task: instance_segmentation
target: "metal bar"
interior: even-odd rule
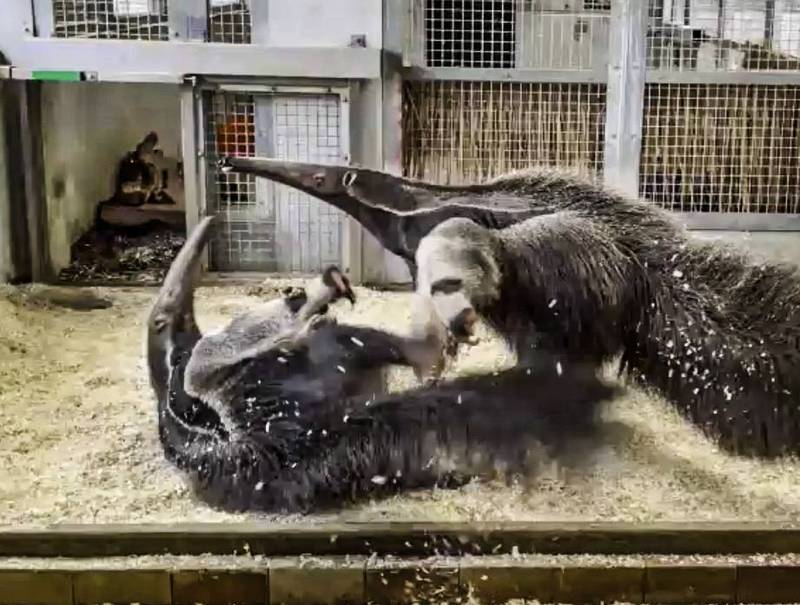
[[[774,0],[765,0],[765,30],[764,37],[770,49],[773,47],[775,27],[776,5]]]
[[[54,27],[54,22],[52,0],[32,0],[33,9],[34,35],[41,38],[49,38],[53,37]]]
[[[170,38],[177,40],[203,42],[207,40],[208,30],[208,7],[207,0],[173,0],[169,5],[168,13]]]
[[[201,217],[200,208],[198,173],[198,157],[199,149],[196,128],[197,119],[196,106],[196,89],[190,82],[181,87],[180,94],[181,129],[181,152],[183,164],[185,209],[186,224],[187,234],[192,232]]]
[[[383,170],[392,174],[403,175],[403,79],[402,74],[403,68],[400,57],[387,53],[384,56],[382,86],[382,115],[381,122],[382,158]],[[365,278],[373,282],[390,283],[410,283],[413,277],[409,271],[408,265],[399,257],[385,250],[369,233],[364,238],[364,250],[371,253],[366,258],[381,257],[384,266],[372,276],[369,267],[365,268]]]
[[[96,72],[100,80],[112,79],[120,74],[157,74],[160,82],[166,77],[173,77],[177,81],[185,75],[233,75],[259,77],[293,77],[343,79],[379,79],[381,50],[373,48],[318,48],[314,47],[265,49],[255,45],[216,44],[191,42],[125,41],[47,39],[31,38],[16,41],[8,50],[21,74],[26,70],[69,70]]]
[[[644,100],[648,6],[640,0],[615,0],[612,4],[610,24],[610,37],[604,158],[604,177],[606,182],[633,196],[638,194],[639,169],[641,152],[643,109]]]
[[[49,253],[47,204],[44,188],[44,167],[42,129],[41,82],[26,82],[20,86],[20,134],[22,142],[22,149],[26,205],[31,256],[31,277],[34,282],[42,282],[48,280],[52,275]]]
[[[248,93],[252,92],[268,94],[280,91],[291,91],[304,90],[318,93],[322,90],[331,90],[342,87],[342,79],[291,77],[272,77],[228,76],[212,75],[199,77],[197,85],[204,90]]]
[[[769,232],[800,232],[800,214],[769,214],[725,213],[674,212],[670,213],[689,230],[724,231]]]
[[[341,94],[349,89],[342,86],[341,82],[330,85],[312,84],[295,86],[291,84],[268,84],[260,83],[246,84],[220,83],[213,87],[216,91],[245,94],[312,94],[316,95],[323,94]]]
[[[253,45],[260,45],[265,46],[269,45],[269,2],[262,0],[249,0],[249,6],[251,17],[251,37]]]
[[[749,72],[743,71],[727,72],[663,71],[649,71],[645,75],[645,82],[651,83],[698,84],[722,84],[745,85],[800,85],[800,72]]]
[[[447,80],[470,81],[499,81],[522,82],[562,83],[606,83],[608,76],[607,70],[544,70],[442,67],[432,68],[415,66],[404,71],[404,78],[411,80]]]
[[[3,19],[7,19],[16,18],[25,36],[34,36],[36,31],[36,22],[34,12],[34,5],[32,0],[24,0],[20,2],[4,2],[4,4],[11,4],[11,7],[3,6]],[[52,17],[50,21],[52,28]],[[10,49],[8,54],[11,54]],[[7,42],[4,40],[4,44]]]
[[[426,34],[425,5],[425,0],[409,0],[410,8],[409,12],[406,17],[408,24],[409,33],[408,40],[408,50],[409,54],[404,58],[404,65],[425,65],[427,60],[425,45]]]
[[[360,224],[349,216],[343,216],[342,246],[342,260],[344,268],[352,282],[356,284],[361,284],[363,279],[362,264],[362,248],[363,236]],[[353,148],[352,139],[355,133],[350,129],[353,122],[362,127],[369,126],[358,121],[360,112],[356,113],[356,106],[352,101],[351,88],[340,91],[340,133],[341,161],[349,165],[352,161],[352,152]]]
[[[410,57],[412,36],[410,16],[413,10],[412,0],[382,0],[383,51],[398,55],[404,60]]]
[[[208,202],[208,179],[210,178],[206,153],[207,138],[206,134],[205,97],[204,93],[195,83],[193,93],[195,141],[196,148],[195,155],[196,160],[197,205],[197,213],[200,218],[209,215]],[[210,266],[210,251],[208,245],[204,250],[201,259],[201,267],[202,271],[208,271]]]

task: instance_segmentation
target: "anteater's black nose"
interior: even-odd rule
[[[474,335],[475,328],[478,318],[477,313],[471,307],[463,310],[454,318],[450,321],[450,330],[455,337],[460,340],[464,340],[468,339]]]

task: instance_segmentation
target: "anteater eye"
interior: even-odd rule
[[[461,279],[453,278],[446,278],[437,281],[432,284],[430,289],[432,295],[437,293],[450,294],[458,291],[462,289],[463,283]]]

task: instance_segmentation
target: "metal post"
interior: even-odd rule
[[[347,164],[353,163],[354,154],[363,157],[364,147],[370,147],[369,142],[363,140],[358,136],[373,131],[370,127],[370,118],[380,112],[373,108],[380,107],[380,94],[377,95],[377,102],[371,104],[370,99],[375,96],[367,94],[371,84],[379,87],[378,83],[368,82],[352,83],[345,94],[341,94],[340,115],[342,137],[341,141],[342,163]],[[356,284],[363,283],[363,230],[360,224],[352,218],[343,215],[342,261],[351,281]],[[368,165],[369,161],[360,163]]]
[[[641,147],[646,61],[646,38],[648,14],[647,3],[640,0],[613,0],[612,5],[610,27],[610,37],[604,158],[604,177],[606,183],[632,196],[638,195],[638,184]]]
[[[181,41],[206,41],[208,31],[208,0],[171,0],[168,5],[168,11],[170,38]]]
[[[198,113],[199,101],[199,89],[190,81],[181,86],[180,96],[181,118],[181,142],[184,182],[185,215],[187,235],[191,233],[198,223],[204,211],[204,205],[200,195],[204,188],[200,186],[201,171],[199,165],[201,161],[197,126],[199,119]],[[204,271],[208,266],[208,251],[206,250],[201,260],[201,266]]]
[[[765,5],[765,33],[764,35],[768,48],[772,49],[774,45],[775,22],[776,10],[776,4],[775,0],[766,0]]]
[[[404,64],[414,64],[422,59],[421,55],[411,50],[420,48],[411,37],[415,30],[411,23],[414,11],[422,11],[421,0],[384,0],[383,11],[383,45],[380,114],[377,118],[380,125],[380,166],[387,172],[398,175],[402,174],[402,93]],[[367,232],[364,236],[364,259],[381,258],[381,267],[376,262],[364,264],[365,279],[371,282],[392,283],[406,283],[412,281],[406,263],[385,249]]]
[[[398,26],[402,21],[410,18],[408,5],[416,4],[418,0],[411,0],[407,3],[397,0],[385,0],[384,5],[383,32],[383,42],[384,50],[382,60],[382,105],[383,109],[382,122],[383,168],[391,173],[402,174],[402,76],[404,61],[413,57],[406,50],[412,30]]]
[[[266,0],[250,0],[249,6],[251,17],[251,39],[253,44],[265,46],[269,44],[269,22],[268,18],[269,4]]]
[[[30,31],[26,31],[28,35],[34,35],[41,38],[48,38],[53,37],[55,23],[54,25],[52,0],[33,0],[32,6],[33,8],[33,21],[36,27]]]

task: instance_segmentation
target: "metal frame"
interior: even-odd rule
[[[170,2],[168,15],[170,38],[176,40],[204,42],[207,38],[208,19],[207,0],[181,0],[177,2]]]
[[[53,34],[54,24],[54,17],[53,13],[52,0],[32,0],[32,9],[33,11],[32,18],[36,26],[30,31],[24,30],[29,34],[38,36],[44,38],[51,38]]]
[[[10,54],[21,59],[15,61],[12,72],[17,79],[32,79],[37,71],[75,71],[92,73],[97,81],[158,82],[181,83],[187,75],[215,76],[229,74],[253,77],[335,79],[380,79],[380,50],[368,48],[271,48],[266,52],[264,46],[182,42],[49,39],[26,38],[9,42]]]
[[[182,92],[182,135],[187,223],[187,230],[191,230],[205,213],[207,209],[207,178],[204,148],[205,144],[202,98],[202,91],[234,92],[259,95],[302,94],[314,95],[329,94],[338,95],[340,104],[340,152],[344,163],[351,163],[351,142],[353,135],[350,127],[352,106],[351,99],[352,90],[350,84],[300,81],[294,84],[279,80],[273,80],[266,82],[262,79],[250,81],[237,80],[232,77],[188,82]],[[343,267],[355,284],[362,280],[361,250],[362,232],[359,224],[345,215],[342,224],[341,256]],[[188,159],[190,154],[196,160],[190,163]],[[208,266],[208,256],[205,257],[204,268]],[[191,111],[191,120],[184,114]]]
[[[183,163],[185,212],[187,234],[192,232],[205,212],[205,195],[201,196],[201,174],[204,174],[202,158],[203,158],[201,143],[203,134],[203,123],[199,118],[201,114],[199,110],[201,98],[195,79],[189,79],[181,86],[180,97],[181,129],[181,143]],[[208,251],[206,247],[203,252],[201,263],[202,270],[208,270]]]
[[[604,160],[604,178],[607,183],[612,183],[627,195],[638,196],[639,162],[641,151],[643,111],[644,110],[646,39],[648,20],[648,3],[641,0],[619,0],[612,3],[609,37],[609,49],[608,82],[606,90],[606,114]]]
[[[800,86],[800,71],[673,71],[647,69],[646,38],[648,30],[648,0],[612,0],[608,66],[606,70],[545,70],[523,69],[435,68],[425,67],[424,46],[419,40],[408,39],[422,29],[413,27],[422,14],[423,0],[384,0],[384,22],[393,24],[395,28],[402,22],[406,38],[389,51],[401,53],[404,78],[412,80],[453,80],[499,82],[584,83],[607,84],[607,106],[615,109],[606,112],[606,136],[604,154],[604,174],[606,181],[630,195],[638,196],[638,187],[642,137],[644,90],[645,83],[773,85]],[[751,231],[800,231],[800,218],[790,214],[674,213],[691,230]]]
[[[598,83],[605,84],[608,80],[607,70],[550,70],[516,69],[473,68],[451,67],[432,67],[414,66],[406,70],[406,78],[413,80],[449,80],[482,81],[535,82],[540,83]]]

